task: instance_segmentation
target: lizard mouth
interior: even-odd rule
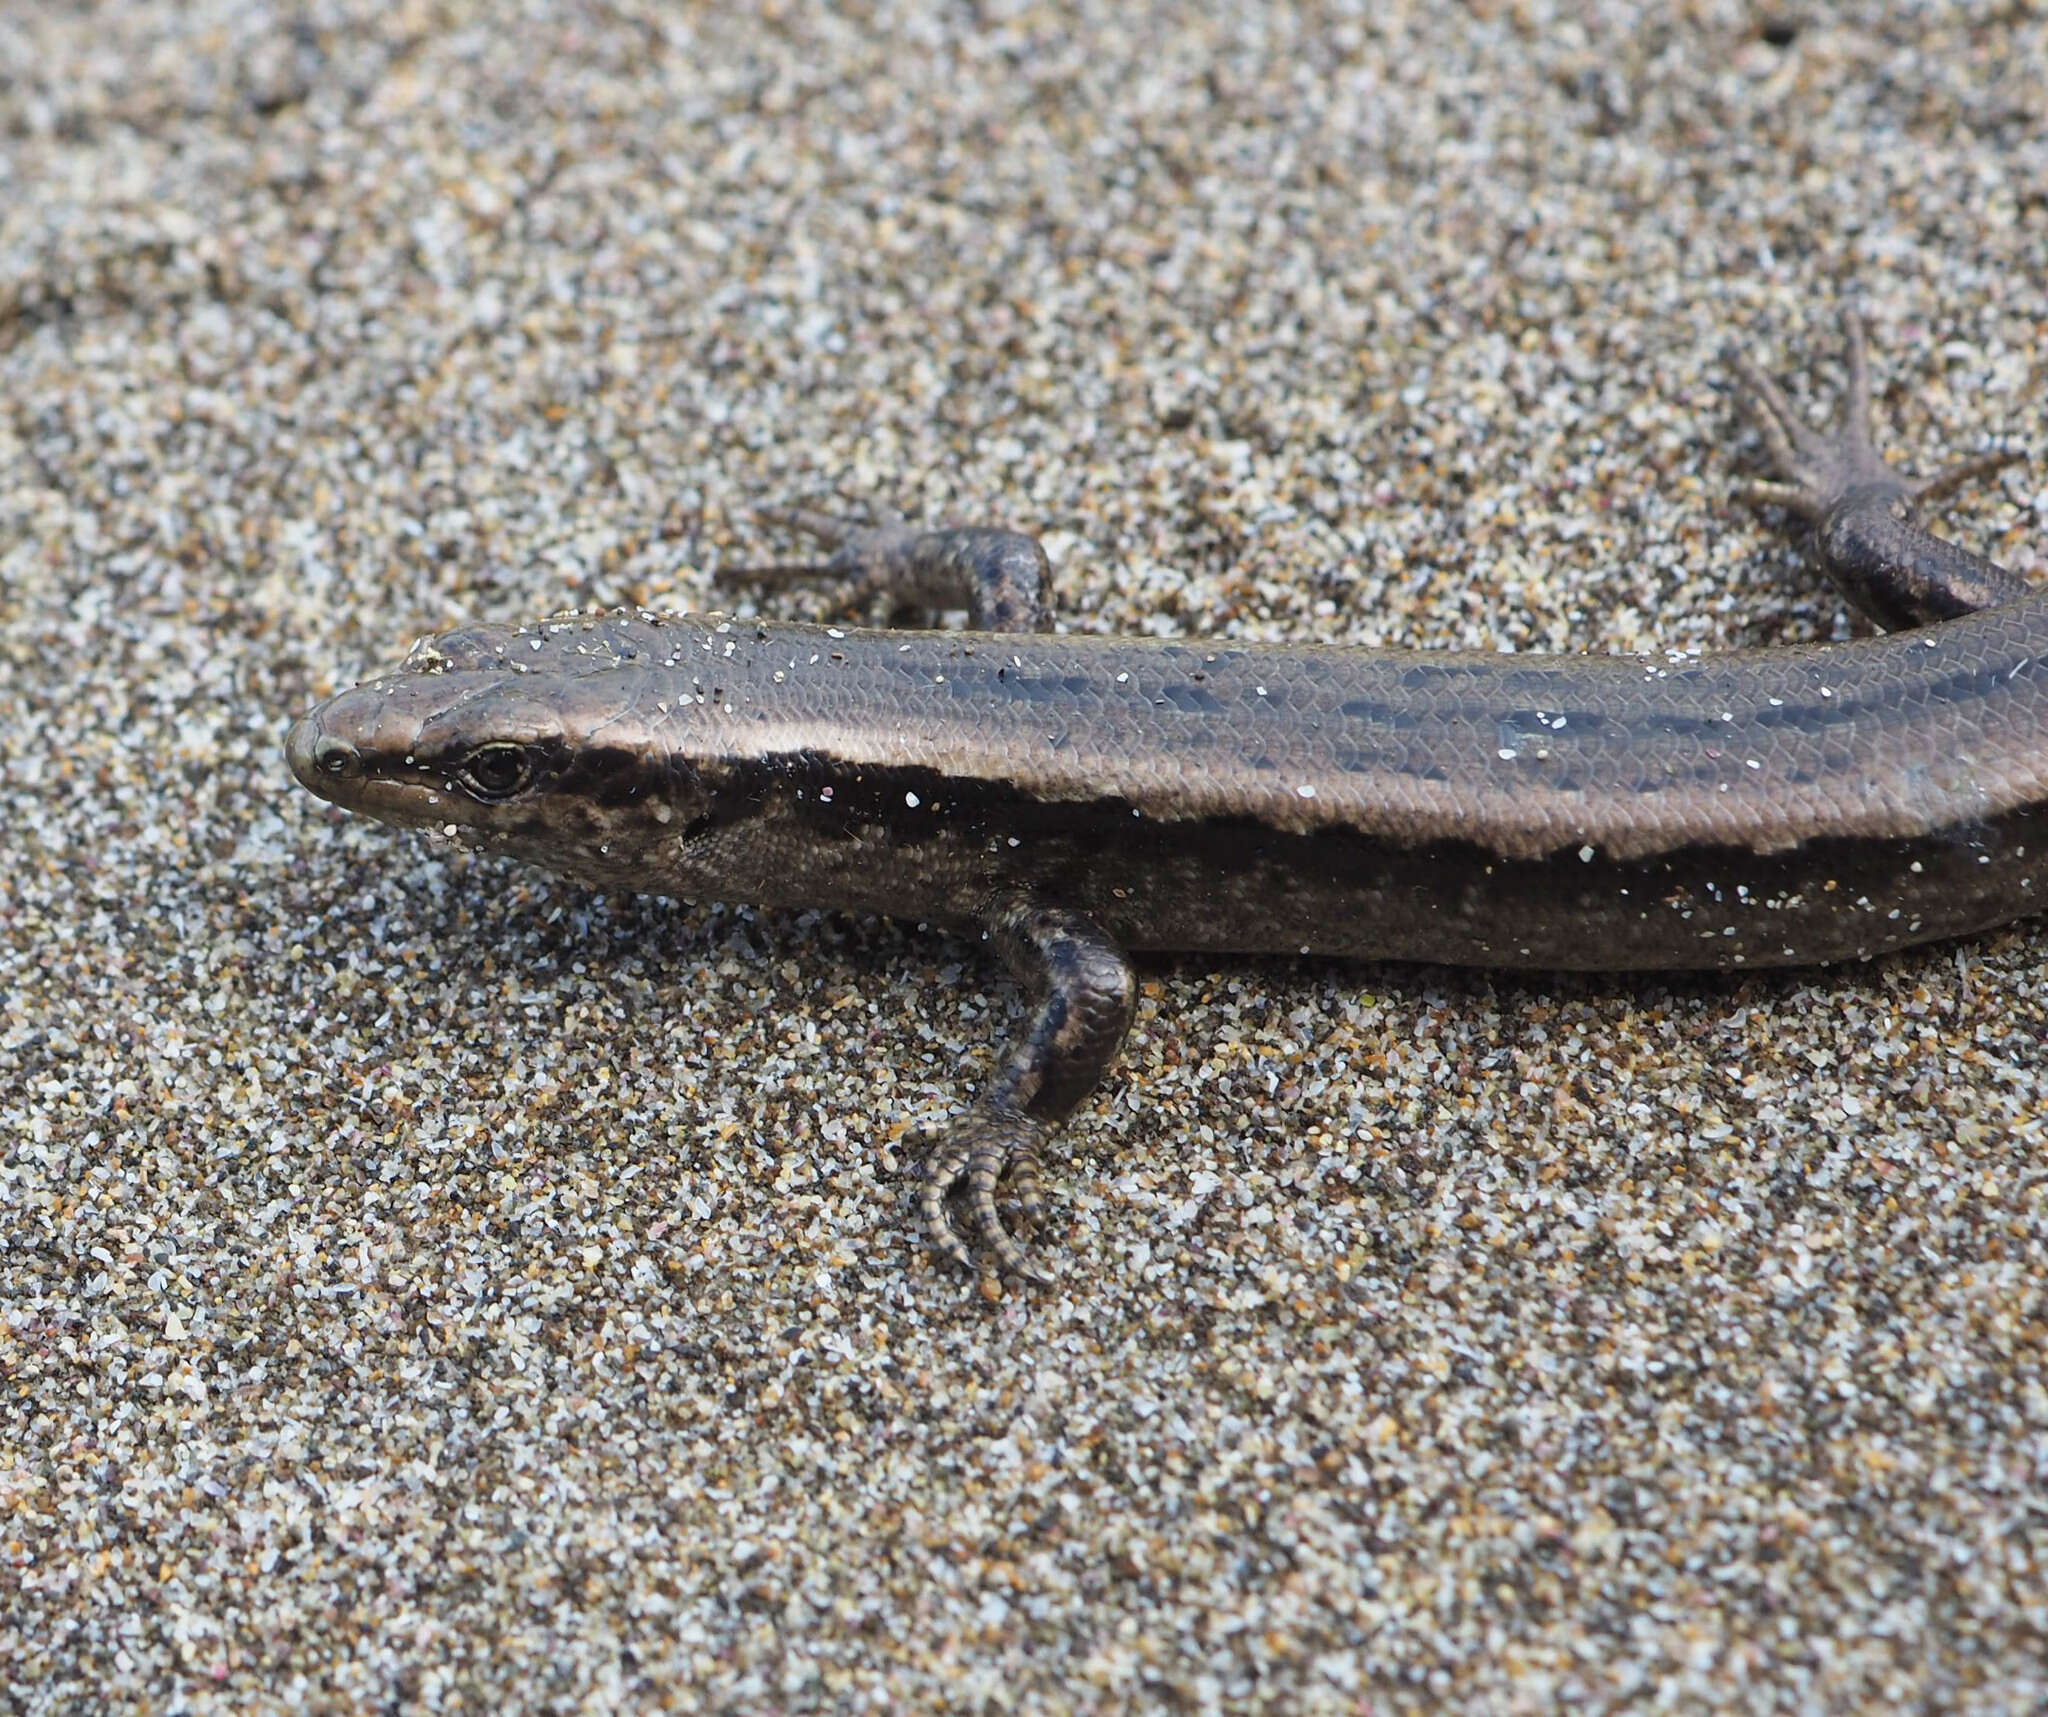
[[[393,823],[419,827],[437,827],[461,821],[462,795],[449,791],[446,780],[416,767],[396,774],[385,764],[373,768],[359,748],[347,738],[330,730],[322,720],[323,709],[317,708],[295,722],[287,733],[284,750],[288,766],[298,783],[322,800]]]

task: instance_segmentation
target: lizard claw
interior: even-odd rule
[[[1954,461],[1939,471],[1909,485],[1914,501],[1919,502],[1944,498],[1970,481],[1993,474],[2025,457],[2019,449],[2006,449]]]

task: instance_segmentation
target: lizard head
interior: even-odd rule
[[[703,778],[651,739],[669,712],[657,670],[690,633],[677,624],[625,614],[562,617],[521,628],[473,626],[423,639],[394,671],[333,695],[295,722],[285,738],[286,761],[300,784],[323,799],[391,824],[430,829],[471,848],[504,852],[595,883],[622,881],[634,874],[650,849],[686,838],[710,815],[714,794]]]

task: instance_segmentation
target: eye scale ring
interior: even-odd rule
[[[533,774],[532,763],[524,747],[507,742],[494,742],[478,747],[464,759],[459,774],[460,783],[476,797],[487,802],[501,801],[515,796],[527,786]]]

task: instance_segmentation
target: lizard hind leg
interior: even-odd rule
[[[2028,580],[1925,529],[1915,501],[1937,497],[2009,461],[2002,453],[1961,460],[1920,483],[1910,482],[1886,463],[1875,447],[1870,425],[1871,394],[1866,335],[1860,315],[1846,315],[1847,379],[1835,424],[1828,432],[1814,429],[1801,418],[1774,382],[1745,351],[1729,357],[1776,472],[1775,479],[1745,484],[1737,493],[1749,503],[1782,507],[1812,526],[1814,547],[1827,574],[1846,598],[1880,625],[1893,631],[1928,624],[2012,602],[2030,592]]]

